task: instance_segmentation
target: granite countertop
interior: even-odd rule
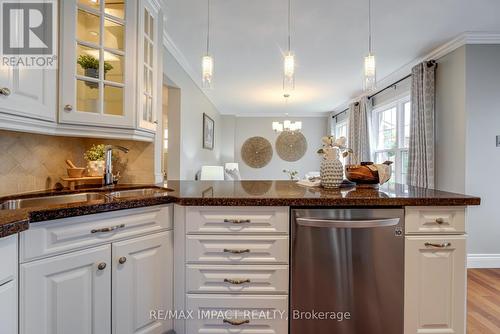
[[[211,206],[293,206],[302,207],[341,206],[374,207],[378,206],[387,207],[394,206],[398,207],[409,206],[457,206],[480,205],[480,198],[441,191],[408,186],[399,184],[382,186],[379,190],[360,188],[345,188],[337,190],[328,190],[317,187],[310,188],[301,186],[292,181],[170,181],[159,185],[122,185],[111,188],[90,188],[73,191],[64,190],[60,191],[52,190],[0,198],[0,203],[6,200],[30,197],[58,195],[77,192],[105,192],[150,187],[169,188],[169,191],[159,196],[145,196],[123,199],[101,199],[83,203],[78,203],[14,210],[0,210],[0,238],[29,229],[29,224],[42,221],[124,209],[171,203],[177,203],[182,205]]]

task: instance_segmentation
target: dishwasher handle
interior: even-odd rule
[[[400,222],[400,218],[375,219],[357,220],[347,220],[329,219],[307,218],[301,218],[297,217],[296,220],[297,224],[301,226],[308,227],[333,228],[369,228],[382,227],[395,226]]]

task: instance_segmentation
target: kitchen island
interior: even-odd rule
[[[218,310],[230,308],[239,312],[248,309],[266,309],[281,312],[289,310],[289,272],[294,266],[289,261],[293,236],[290,226],[294,209],[315,209],[319,208],[368,210],[383,209],[400,210],[405,226],[394,231],[404,247],[404,300],[400,306],[404,313],[404,334],[413,334],[425,329],[426,333],[465,333],[466,206],[480,204],[480,198],[395,184],[383,186],[379,189],[349,188],[334,190],[303,187],[292,181],[170,181],[160,185],[123,185],[116,187],[42,192],[1,198],[0,202],[17,199],[83,193],[102,194],[89,196],[88,201],[0,211],[0,256],[4,271],[0,271],[0,306],[9,312],[2,313],[0,333],[17,333],[17,323],[22,334],[57,332],[54,326],[65,328],[93,327],[104,333],[111,333],[112,328],[119,328],[121,333],[131,333],[147,328],[146,332],[174,330],[183,334],[200,333],[210,329],[224,333],[239,330],[284,334],[289,332],[288,319],[152,319],[148,310]],[[67,316],[66,309],[75,314],[84,314],[90,310],[102,316],[78,319]],[[50,321],[54,316],[62,321],[57,324]],[[93,279],[93,284],[84,283]]]

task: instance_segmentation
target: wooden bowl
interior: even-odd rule
[[[83,177],[84,171],[85,173],[85,168],[67,168],[67,173],[70,178],[78,178]]]
[[[369,168],[368,165],[372,165],[374,163],[363,163],[360,165],[347,165],[345,169],[346,173],[346,176],[349,181],[355,182],[358,184],[375,184],[379,183],[379,176],[377,171]]]

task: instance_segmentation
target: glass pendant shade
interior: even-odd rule
[[[289,120],[285,120],[283,123],[279,122],[272,122],[272,127],[273,131],[278,132],[288,131],[289,132],[300,131],[302,128],[302,122],[300,121],[292,122]]]
[[[376,87],[376,66],[375,57],[372,53],[368,53],[368,54],[364,59],[364,88],[366,91],[370,91],[375,89]]]
[[[284,77],[283,86],[285,91],[293,90],[295,87],[295,57],[293,53],[289,51],[285,56],[284,59]]]
[[[202,83],[204,88],[211,88],[212,86],[213,74],[214,66],[214,62],[213,58],[209,55],[206,55],[202,57]]]

